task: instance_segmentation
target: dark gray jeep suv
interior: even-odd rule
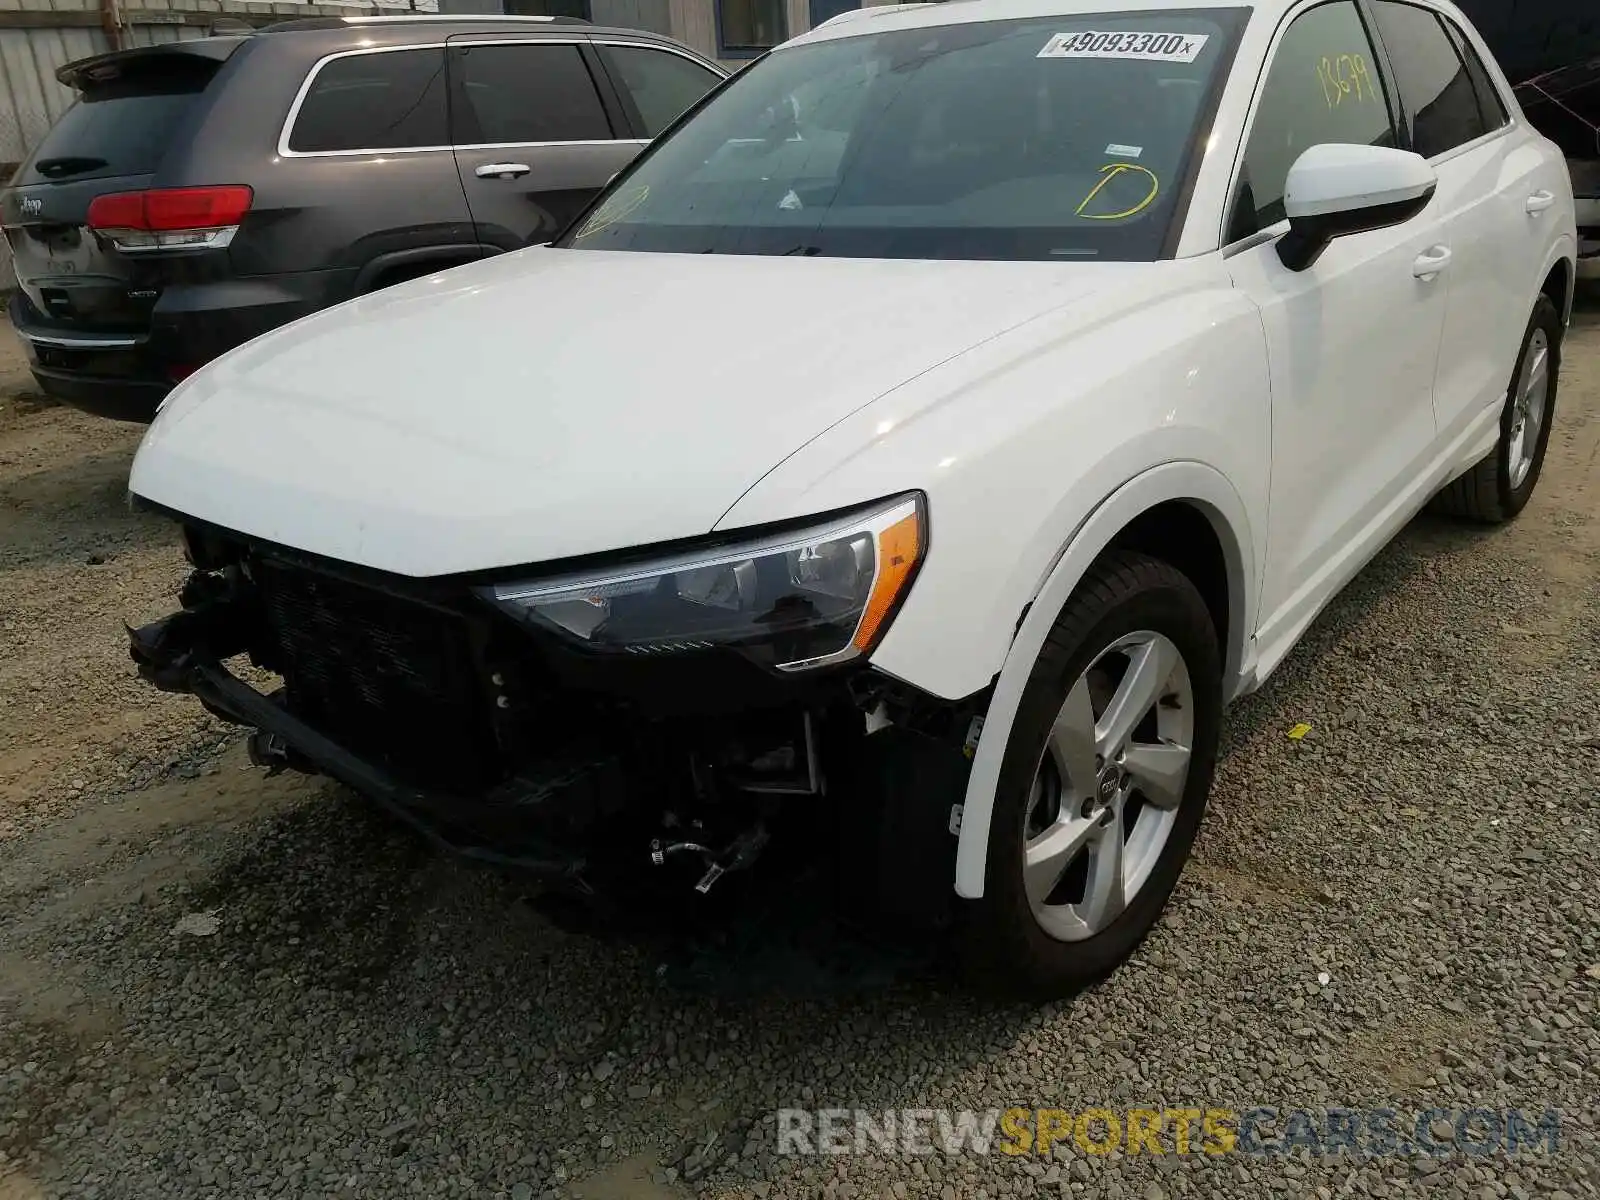
[[[721,69],[665,37],[560,19],[462,16],[323,18],[289,21],[243,36],[216,36],[101,55],[62,67],[57,78],[81,93],[0,195],[0,214],[19,282],[8,309],[42,390],[90,412],[146,421],[171,386],[212,358],[276,326],[358,294],[494,253],[551,240],[640,148],[725,77]]]

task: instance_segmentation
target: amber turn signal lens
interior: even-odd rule
[[[873,646],[888,617],[908,585],[919,561],[923,549],[919,513],[912,513],[879,532],[877,550],[880,566],[869,600],[853,640],[858,650],[865,654]]]

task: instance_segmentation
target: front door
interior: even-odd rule
[[[485,40],[468,35],[449,39],[451,130],[457,166],[480,241],[507,251],[551,240],[581,211],[606,182],[635,156],[643,143],[612,124],[583,47],[573,40]]]
[[[1272,231],[1285,226],[1283,199],[1288,168],[1309,146],[1320,143],[1395,145],[1394,125],[1375,56],[1354,2],[1337,0],[1304,11],[1289,25],[1275,51],[1246,145],[1227,264],[1236,286],[1248,293],[1259,308],[1267,338],[1273,395],[1273,460],[1260,637],[1264,659],[1295,635],[1343,580],[1339,570],[1373,544],[1434,453],[1438,434],[1431,400],[1446,303],[1444,227],[1436,203],[1406,224],[1337,239],[1310,268],[1295,273],[1281,263]]]

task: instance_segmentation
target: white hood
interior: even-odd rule
[[[147,500],[224,527],[350,563],[417,577],[512,566],[704,534],[764,474],[831,425],[962,350],[1146,268],[1120,264],[936,262],[673,255],[535,249],[483,262],[355,301],[259,338],[196,375],[172,396],[146,436],[133,466],[130,489]]]

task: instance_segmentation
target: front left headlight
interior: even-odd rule
[[[591,572],[487,586],[478,593],[519,619],[554,632],[593,650],[641,654],[689,651],[720,646],[736,647],[763,663],[789,672],[843,661],[871,651],[910,584],[927,546],[923,498],[913,493],[803,529]]]

